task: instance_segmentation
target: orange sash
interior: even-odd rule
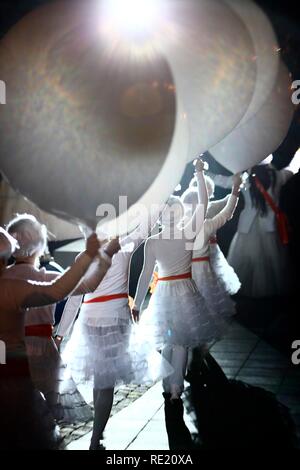
[[[93,299],[82,302],[85,304],[99,303],[106,302],[117,299],[125,298],[128,299],[128,294],[126,293],[122,293],[118,294],[114,294],[105,296],[100,296]]]

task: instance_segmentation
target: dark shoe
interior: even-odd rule
[[[168,436],[169,446],[170,450],[189,450],[193,449],[193,441],[190,432],[185,423],[183,418],[184,410],[183,403],[181,399],[171,399],[171,393],[163,393],[165,401],[165,417],[166,429]]]

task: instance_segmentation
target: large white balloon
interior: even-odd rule
[[[240,122],[247,110],[254,92],[256,80],[256,70],[255,49],[250,34],[240,18],[227,3],[218,0],[172,0],[164,2],[164,10],[162,14],[161,35],[157,40],[170,63],[174,73],[176,88],[188,120],[191,138],[188,156],[189,161],[204,152],[221,140]]]
[[[150,45],[132,48],[119,38],[104,37],[97,17],[99,2],[95,0],[57,2],[44,6],[24,18],[4,37],[0,47],[0,75],[7,85],[7,104],[0,107],[0,167],[12,186],[43,209],[60,217],[94,227],[99,220],[97,209],[100,204],[108,204],[121,216],[122,227],[116,230],[122,232],[133,227],[134,220],[127,226],[126,206],[119,209],[119,196],[128,196],[129,220],[136,219],[136,203],[148,205],[165,201],[179,181],[184,170],[189,138],[186,121],[175,93],[173,75],[166,59],[161,52]],[[115,224],[105,224],[109,235],[116,232]]]
[[[260,8],[250,0],[225,0],[229,5],[239,16],[246,26],[251,36],[255,50],[255,58],[257,66],[257,74],[255,88],[253,96],[249,106],[239,125],[243,124],[257,112],[268,98],[272,90],[277,77],[279,64],[279,49],[276,36],[272,26],[269,20]]]
[[[260,162],[267,156],[274,152],[280,145],[286,136],[293,117],[294,109],[291,98],[291,80],[289,72],[283,63],[281,63],[278,72],[277,80],[269,97],[259,111],[250,119],[244,124],[237,128],[220,143],[210,150],[211,155],[221,164],[233,173],[241,172],[255,165]]]

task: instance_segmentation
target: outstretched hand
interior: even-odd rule
[[[88,238],[86,242],[86,253],[93,259],[99,254],[99,250],[101,247],[101,242],[99,241],[97,236],[96,233],[92,233]]]
[[[134,323],[138,323],[139,322],[139,318],[140,314],[139,310],[138,310],[134,308],[131,311],[132,318]]]
[[[121,247],[119,242],[119,238],[114,238],[116,239],[113,239],[108,243],[104,246],[104,250],[106,254],[112,258],[119,250],[120,252]]]

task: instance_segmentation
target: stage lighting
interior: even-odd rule
[[[152,31],[159,20],[159,15],[160,11],[159,6],[159,0],[105,0],[103,4],[103,16],[106,22],[108,22],[114,29],[127,35],[145,34]]]

